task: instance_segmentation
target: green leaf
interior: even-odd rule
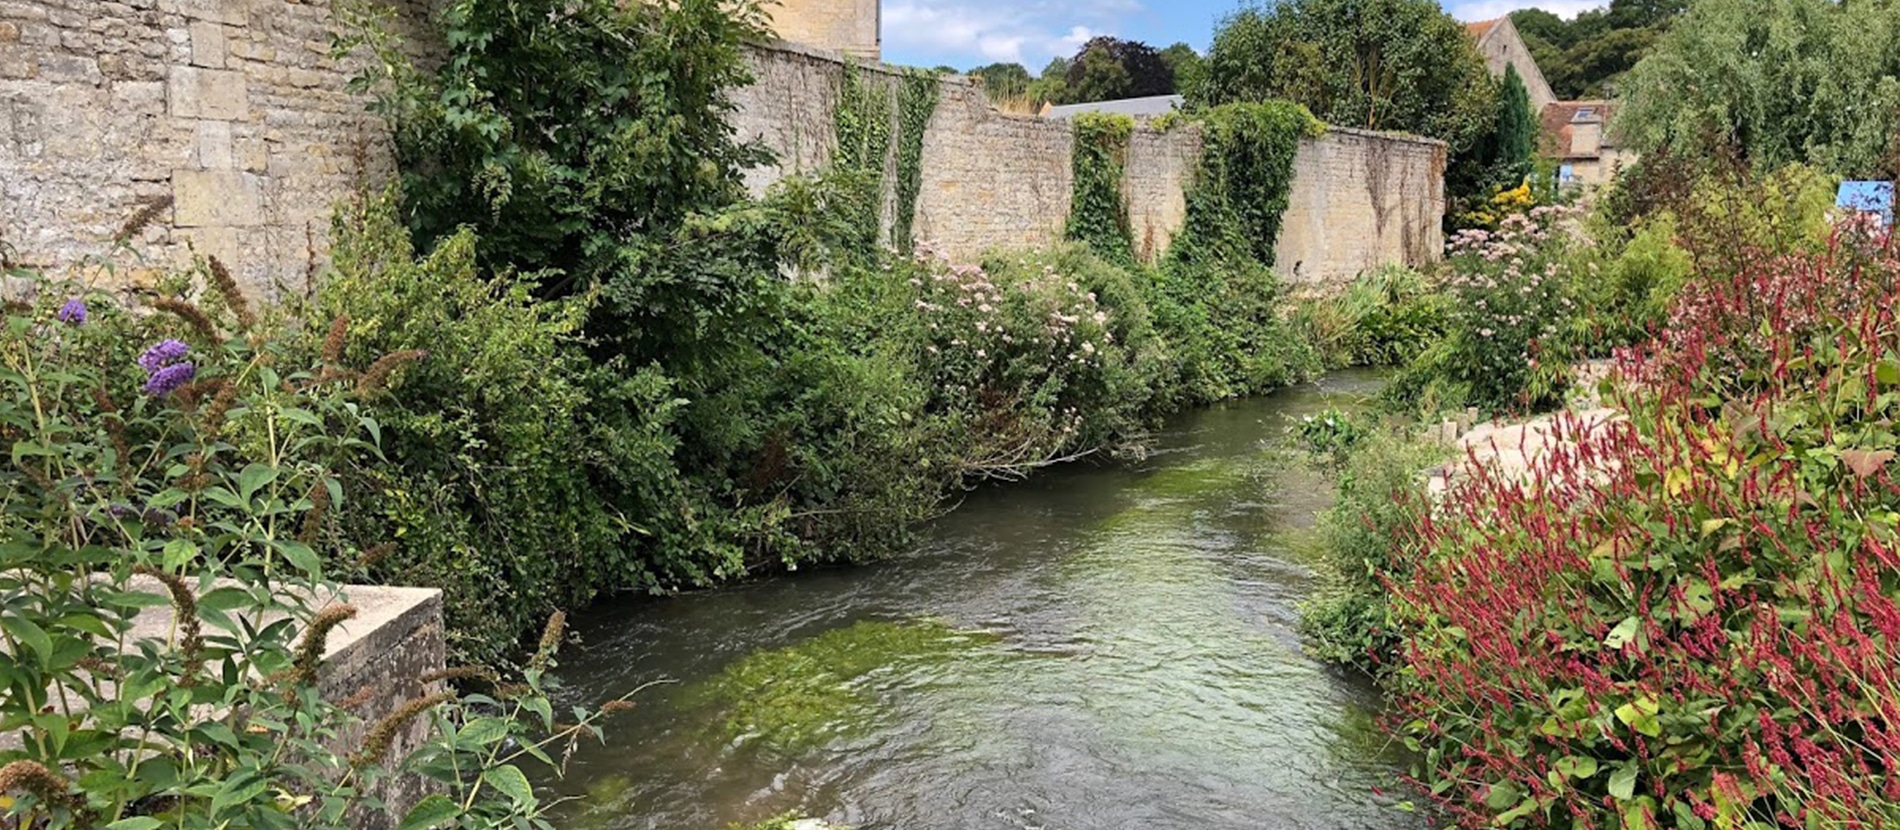
[[[1660,705],[1654,696],[1642,695],[1616,709],[1615,714],[1618,719],[1640,733],[1652,737],[1660,736],[1661,728],[1658,716]]]
[[[470,742],[477,745],[484,746],[498,742],[509,734],[508,721],[497,717],[483,717],[468,723],[457,735],[459,740]]]
[[[1484,804],[1490,808],[1500,810],[1516,805],[1522,800],[1523,795],[1519,787],[1513,781],[1504,781],[1491,785]]]
[[[1893,359],[1885,359],[1875,365],[1875,379],[1879,384],[1888,386],[1900,384],[1900,362]]]
[[[440,793],[427,796],[407,813],[396,830],[427,830],[438,826],[459,816],[461,811],[457,803]]]
[[[1597,759],[1586,756],[1565,756],[1554,763],[1552,768],[1556,772],[1569,778],[1586,779],[1595,775],[1599,769]]]
[[[104,830],[154,830],[163,825],[158,819],[146,816],[138,816],[115,821],[105,826]]]
[[[1619,801],[1629,801],[1633,796],[1638,773],[1635,762],[1627,762],[1620,766],[1612,773],[1608,783],[1608,791],[1611,796]]]
[[[525,775],[515,765],[502,765],[483,772],[481,778],[483,782],[508,796],[518,809],[532,809],[536,803],[532,788]]]
[[[1603,641],[1605,647],[1612,649],[1620,649],[1635,639],[1640,630],[1641,620],[1636,616],[1629,616],[1612,629]]]
[[[34,652],[42,669],[46,668],[54,653],[54,648],[50,637],[45,630],[32,620],[18,614],[10,613],[0,618],[0,628],[15,640]]]
[[[176,572],[197,558],[200,549],[193,543],[184,539],[173,539],[164,546],[162,553],[162,560],[165,570]]]
[[[278,469],[258,463],[253,463],[246,466],[239,476],[239,495],[243,501],[248,502],[253,498],[257,491],[275,480],[278,475]]]
[[[292,566],[314,577],[319,576],[321,571],[321,558],[309,545],[293,540],[276,540],[271,543],[272,548],[281,553]]]

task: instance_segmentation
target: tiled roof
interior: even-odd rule
[[[1615,104],[1604,100],[1584,100],[1580,101],[1561,101],[1547,105],[1541,114],[1540,143],[1544,154],[1560,158],[1578,158],[1572,151],[1571,142],[1574,126],[1580,120],[1587,123],[1593,121],[1606,128]],[[1615,144],[1605,128],[1602,132],[1601,147],[1614,148]],[[1595,157],[1602,155],[1600,151],[1586,156]]]
[[[1485,36],[1505,18],[1497,18],[1491,20],[1467,23],[1466,27],[1469,34],[1476,40],[1482,41]]]

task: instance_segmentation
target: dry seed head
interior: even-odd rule
[[[565,632],[566,616],[564,611],[556,611],[550,617],[541,636],[536,652],[530,664],[535,670],[545,670],[559,650]]]
[[[321,529],[322,523],[331,505],[331,498],[328,487],[321,480],[312,485],[308,498],[312,506],[304,515],[298,535],[298,540],[305,543],[313,541]]]
[[[69,784],[66,779],[38,763],[30,760],[17,760],[0,767],[0,793],[23,792],[32,794],[43,803],[62,806],[76,810],[83,806],[82,802],[71,794]]]
[[[456,696],[451,692],[441,692],[407,701],[394,712],[377,722],[367,733],[362,749],[351,759],[352,765],[359,768],[380,763],[387,754],[396,734],[421,714],[439,705],[454,700]]]
[[[357,609],[352,606],[339,604],[325,607],[315,615],[297,650],[291,679],[298,684],[309,684],[315,682],[330,632],[339,625],[357,615]]]
[[[166,586],[174,607],[174,616],[179,629],[181,653],[184,663],[184,674],[179,681],[181,688],[195,685],[202,660],[203,642],[195,594],[181,576],[147,565],[138,565],[133,568],[134,573],[154,578]]]
[[[210,317],[193,303],[179,298],[166,297],[153,301],[153,308],[173,314],[185,322],[204,339],[214,344],[223,343],[222,339]]]
[[[129,217],[113,237],[114,241],[119,244],[127,244],[154,221],[167,209],[171,207],[173,200],[171,196],[167,195],[149,201]]]
[[[338,701],[334,705],[342,709],[352,710],[357,709],[365,705],[375,697],[375,688],[370,685],[364,685],[351,695]]]
[[[256,318],[247,299],[224,263],[216,255],[208,258],[208,268],[214,286],[238,320],[241,328],[249,330],[256,324]]]
[[[397,550],[397,545],[393,542],[384,542],[363,551],[359,560],[359,565],[366,569],[371,568]]]
[[[337,364],[341,362],[346,342],[350,317],[346,314],[340,314],[334,318],[322,343],[321,352],[321,359],[326,364]]]
[[[484,667],[474,666],[462,666],[440,670],[426,674],[419,678],[419,682],[424,685],[439,682],[448,681],[481,679],[494,681],[495,675],[493,671]]]
[[[428,352],[424,350],[404,350],[385,355],[373,363],[358,382],[356,390],[359,394],[369,395],[385,390],[390,376],[399,368],[427,357]]]
[[[211,398],[211,403],[203,411],[200,429],[207,434],[215,435],[221,430],[225,416],[235,400],[236,387],[226,379],[220,378],[211,382],[217,387]],[[201,463],[193,468],[201,470]]]
[[[631,711],[635,708],[635,704],[630,701],[616,699],[604,703],[600,708],[600,713],[604,715],[609,715]]]

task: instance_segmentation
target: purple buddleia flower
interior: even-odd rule
[[[164,366],[153,372],[143,388],[144,393],[156,397],[164,396],[191,381],[195,376],[195,366],[187,361]]]
[[[83,299],[75,297],[68,300],[62,305],[56,315],[56,319],[64,323],[79,325],[86,323],[88,316],[88,309]]]
[[[171,365],[183,360],[189,352],[189,346],[184,342],[174,339],[167,339],[148,348],[137,360],[138,365],[149,373],[154,374]]]

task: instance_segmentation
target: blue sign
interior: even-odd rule
[[[1885,224],[1891,225],[1894,219],[1894,183],[1885,181],[1848,181],[1841,184],[1838,192],[1836,206],[1843,208],[1878,214]]]

